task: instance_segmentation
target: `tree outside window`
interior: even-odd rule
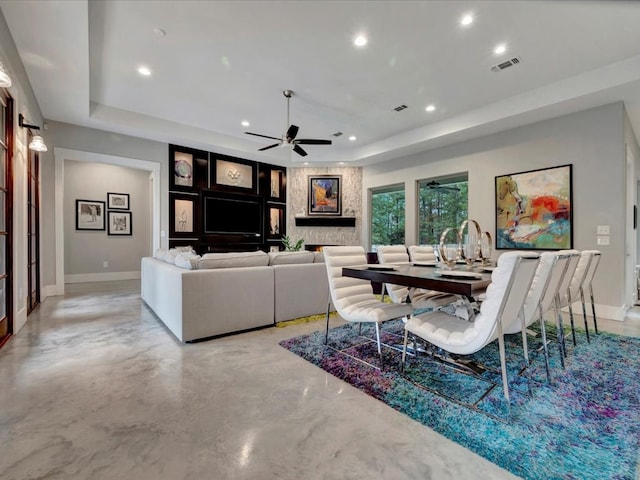
[[[400,186],[372,192],[371,199],[371,242],[374,252],[378,245],[384,245],[405,244],[405,194],[403,186]]]
[[[442,232],[447,228],[458,228],[461,223],[468,218],[468,182],[464,180],[451,181],[438,183],[433,181],[424,180],[419,182],[418,206],[419,212],[419,243],[423,245],[431,245],[438,244]]]

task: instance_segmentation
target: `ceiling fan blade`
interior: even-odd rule
[[[295,144],[293,149],[294,151],[295,152],[302,156],[307,156],[307,152],[302,149],[299,145]]]
[[[278,137],[276,137],[259,134],[250,132],[244,132],[247,134],[260,137],[276,140],[282,140]]]
[[[300,139],[294,141],[295,144],[314,145],[331,145],[332,141],[330,140],[316,139]]]
[[[291,142],[296,136],[298,132],[299,128],[298,126],[292,124],[287,131],[286,136],[288,142]]]
[[[282,143],[276,143],[271,145],[258,149],[260,150],[258,151],[262,151],[277,147]]]

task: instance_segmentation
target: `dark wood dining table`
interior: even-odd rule
[[[343,267],[342,275],[382,283],[388,283],[432,290],[464,296],[471,298],[484,292],[491,281],[491,273],[483,270],[482,266],[475,266],[470,271],[463,265],[455,265],[453,272],[471,272],[477,276],[475,278],[457,277],[449,277],[446,270],[432,266],[428,266],[409,264],[394,264],[392,265],[367,265],[348,267]]]

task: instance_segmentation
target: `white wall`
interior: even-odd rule
[[[151,201],[149,187],[149,172],[142,170],[119,166],[66,160],[64,166],[64,212],[69,212],[64,217],[64,261],[65,283],[71,283],[114,278],[114,273],[119,273],[118,278],[139,278],[140,261],[143,256],[148,256],[151,248]],[[108,212],[107,192],[128,194],[131,217],[131,236],[108,235],[108,225],[104,231],[76,230],[76,199],[93,200],[105,202],[105,221]],[[108,267],[103,266],[104,261],[108,262]]]
[[[366,199],[370,188],[404,182],[407,196],[407,244],[415,243],[417,218],[415,203],[417,180],[463,172],[469,172],[469,216],[479,222],[483,230],[495,232],[495,176],[529,170],[573,163],[573,239],[575,249],[597,249],[603,251],[603,260],[594,283],[595,299],[601,314],[610,318],[624,318],[625,215],[625,147],[623,139],[624,108],[621,102],[561,117],[412,156],[365,168],[363,172],[364,207],[363,218],[370,218],[369,205]],[[596,246],[596,225],[610,225],[610,246]],[[370,244],[368,222],[363,222],[363,238],[366,245]]]

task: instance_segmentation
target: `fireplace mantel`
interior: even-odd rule
[[[296,227],[356,227],[356,217],[331,216],[298,216],[294,218]]]

